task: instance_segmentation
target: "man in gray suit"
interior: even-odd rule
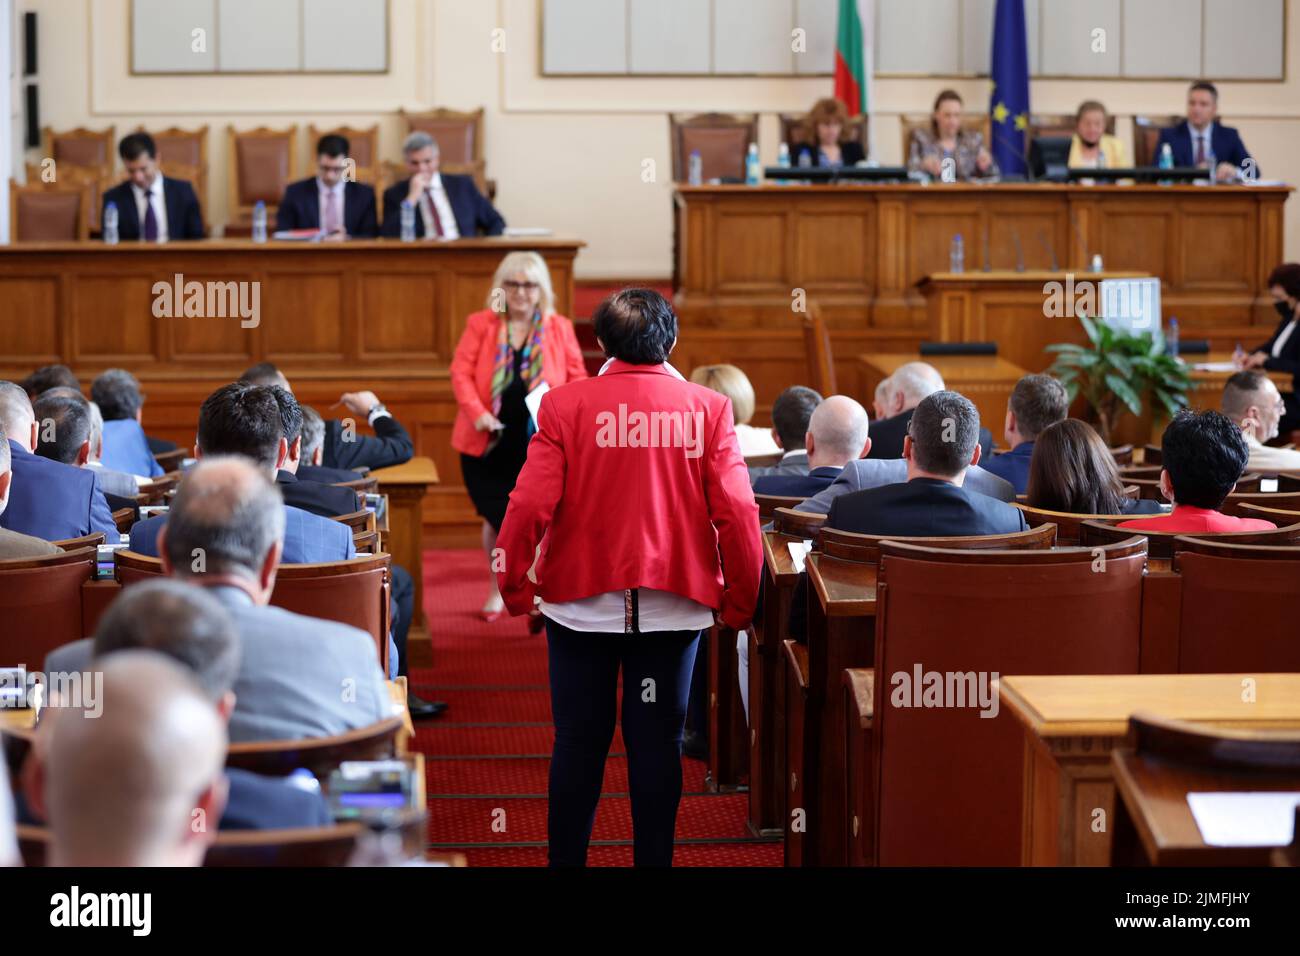
[[[159,539],[161,562],[166,575],[207,588],[234,620],[241,642],[240,669],[233,689],[236,703],[228,725],[231,742],[297,739],[335,735],[385,719],[394,713],[372,637],[363,631],[335,622],[307,617],[269,606],[283,547],[285,520],[281,498],[269,477],[244,458],[204,458],[182,481]],[[59,670],[79,670],[76,659],[51,657],[48,665]]]
[[[849,462],[834,482],[823,491],[799,504],[794,510],[819,514],[828,514],[833,500],[843,494],[907,481],[907,462],[903,459],[873,459],[865,458]],[[1010,483],[975,465],[967,470],[964,488],[1006,502],[1014,501],[1016,497],[1015,489]]]

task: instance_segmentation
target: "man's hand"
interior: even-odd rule
[[[1262,368],[1269,357],[1268,354],[1262,351],[1257,351],[1247,356],[1244,362],[1244,368],[1251,369]]]
[[[426,175],[422,173],[411,176],[408,198],[412,203],[418,205],[424,192],[430,188],[432,177]]]
[[[381,403],[377,396],[371,391],[360,391],[362,392],[344,394],[339,402],[355,415],[367,417],[372,410]]]
[[[987,148],[981,147],[978,153],[976,162],[977,170],[981,173],[987,173],[990,169],[992,165],[992,158]]]
[[[1218,164],[1216,171],[1216,177],[1218,181],[1223,182],[1235,181],[1239,171],[1236,166],[1230,163],[1223,162]]]

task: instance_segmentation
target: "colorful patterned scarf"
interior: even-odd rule
[[[499,420],[503,394],[512,382],[514,377],[513,358],[514,351],[510,345],[508,315],[503,315],[498,334],[498,341],[492,379],[492,412]],[[522,350],[521,377],[529,393],[544,381],[544,353],[542,341],[542,315],[538,309],[534,314],[529,334]]]

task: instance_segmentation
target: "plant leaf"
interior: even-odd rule
[[[1104,380],[1111,390],[1128,408],[1136,416],[1142,416],[1142,402],[1140,396],[1127,381],[1118,375],[1112,373],[1104,375]]]

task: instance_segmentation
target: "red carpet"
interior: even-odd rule
[[[430,817],[428,839],[431,850],[464,852],[471,866],[546,866],[547,779],[552,741],[544,635],[530,636],[523,620],[504,618],[489,626],[477,616],[488,584],[485,562],[478,551],[430,551],[425,554],[425,604],[433,639],[433,668],[412,668],[411,688],[423,698],[447,701],[451,706],[445,717],[416,723],[415,748],[425,755]],[[675,866],[781,866],[781,843],[754,839],[745,827],[747,795],[707,793],[704,763],[683,759],[683,797],[677,823]],[[616,732],[608,760],[588,861],[594,866],[630,866],[632,857],[630,804],[621,733]]]

